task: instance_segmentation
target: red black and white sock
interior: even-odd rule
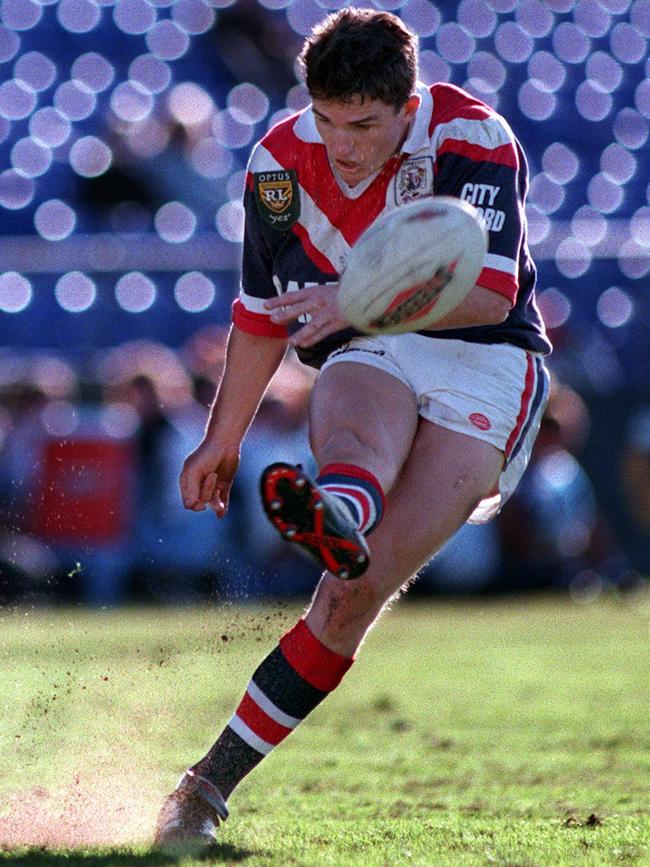
[[[340,682],[354,660],[338,654],[325,647],[312,633],[302,618],[280,641],[278,646],[267,656],[254,673],[243,698],[225,729],[204,758],[191,769],[214,784],[226,799],[238,783],[314,709]]]
[[[372,531],[379,523],[383,515],[385,499],[381,485],[373,474],[355,465],[332,463],[322,467],[316,481],[319,487],[339,497],[349,510],[360,532],[366,535]]]

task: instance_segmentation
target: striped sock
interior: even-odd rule
[[[327,649],[315,636],[302,618],[280,641],[278,646],[271,652],[255,671],[243,698],[225,729],[204,758],[191,769],[216,785],[226,799],[239,782],[313,710],[340,682],[354,660]]]
[[[385,500],[383,491],[379,482],[374,475],[358,466],[339,463],[334,463],[323,466],[316,481],[319,487],[337,496],[344,502],[351,514],[360,532],[367,535],[379,524],[383,515]]]

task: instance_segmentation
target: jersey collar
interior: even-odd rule
[[[433,99],[429,89],[424,83],[418,82],[416,92],[420,100],[410,132],[401,149],[401,153],[412,154],[427,146],[430,140],[428,130],[432,112]],[[311,104],[300,112],[294,126],[294,133],[301,140],[308,143],[322,143],[322,139],[318,132]]]

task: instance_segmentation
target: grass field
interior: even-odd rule
[[[234,794],[218,853],[202,863],[257,865],[451,865],[650,865],[650,603],[602,599],[590,605],[545,599],[432,604],[403,601],[379,623],[343,684]],[[145,867],[173,863],[150,849],[150,835],[160,801],[186,765],[201,756],[232,712],[256,664],[295,619],[298,609],[279,605],[262,608],[150,609],[93,613],[82,610],[0,610],[0,864]]]

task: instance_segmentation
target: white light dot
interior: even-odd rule
[[[640,114],[646,118],[650,118],[650,81],[647,77],[638,85],[635,91],[635,105]]]
[[[64,202],[58,199],[51,199],[41,204],[36,211],[34,218],[35,227],[39,234],[46,240],[57,241],[65,239],[73,232],[76,222],[76,216],[72,208]]]
[[[172,9],[172,18],[178,24],[181,29],[190,34],[195,35],[207,32],[212,26],[215,19],[215,12],[201,0],[177,0]]]
[[[59,0],[57,11],[57,17],[63,29],[73,33],[85,33],[89,32],[95,28],[99,22],[101,17],[101,9],[91,0]]]
[[[554,51],[558,58],[568,63],[582,63],[590,52],[591,42],[584,32],[570,22],[563,22],[557,26],[553,33],[552,40]]]
[[[643,146],[646,142],[648,138],[648,121],[640,115],[634,110],[629,108],[624,108],[619,112],[614,121],[613,128],[616,139],[627,148],[635,150]]]
[[[555,143],[546,148],[542,156],[542,166],[546,175],[554,181],[561,184],[565,184],[573,180],[578,172],[580,164],[576,154],[565,145],[560,143]]]
[[[187,50],[189,46],[189,36],[175,22],[166,19],[156,23],[146,36],[146,43],[149,50],[152,54],[164,60],[174,60],[180,58]]]
[[[634,313],[634,306],[628,295],[618,287],[610,287],[601,294],[597,303],[597,313],[599,318],[604,325],[610,328],[617,328],[626,324]]]
[[[623,22],[616,25],[611,32],[610,37],[610,45],[614,56],[623,63],[630,64],[635,64],[640,62],[645,57],[647,49],[647,43],[643,36],[631,25]]]
[[[148,118],[153,108],[154,102],[151,94],[132,82],[128,81],[117,85],[112,92],[110,100],[111,107],[116,116],[127,122],[138,122]]]
[[[528,203],[526,208],[528,232],[528,239],[531,246],[538,244],[545,240],[548,236],[551,226],[551,222],[547,215],[534,203]]]
[[[648,255],[648,247],[639,245],[631,239],[626,241],[622,244],[617,258],[620,271],[628,278],[636,280],[645,278],[650,272],[650,258]]]
[[[310,104],[311,98],[304,83],[300,83],[289,89],[286,95],[286,106],[296,112],[301,110]],[[240,119],[244,118],[240,115]]]
[[[244,212],[243,205],[238,201],[233,201],[225,204],[219,208],[216,218],[216,225],[220,234],[225,240],[237,243],[243,241],[244,227]]]
[[[242,114],[252,123],[257,123],[264,119],[268,113],[270,104],[267,96],[261,89],[254,85],[249,83],[243,83],[234,87],[229,93],[227,99],[227,107],[237,110],[238,113]]]
[[[116,26],[123,32],[130,35],[141,35],[149,32],[156,22],[157,16],[155,9],[145,0],[120,0],[114,8],[113,17]]]
[[[571,229],[574,236],[588,246],[593,247],[603,240],[607,232],[607,220],[600,212],[596,211],[588,205],[584,205],[576,211],[571,221]]]
[[[482,89],[488,92],[496,92],[505,84],[507,73],[506,66],[491,53],[481,51],[474,54],[468,63],[467,72],[469,80],[482,83]]]
[[[554,23],[554,17],[553,12],[549,9],[547,4],[536,0],[523,0],[519,4],[516,10],[516,18],[517,22],[525,32],[536,38],[541,38],[549,35],[553,29]]]
[[[26,53],[19,57],[14,67],[14,74],[15,78],[23,82],[29,88],[35,91],[43,91],[50,87],[56,78],[56,66],[50,59],[41,53],[36,51],[32,51]]]
[[[96,299],[96,285],[87,275],[77,271],[67,273],[60,277],[55,286],[55,296],[60,306],[67,311],[73,313],[83,312],[89,309]]]
[[[436,82],[450,81],[452,73],[449,64],[444,60],[434,51],[425,50],[420,52],[419,63],[419,72],[421,80],[426,84],[432,84]]]
[[[241,170],[233,173],[229,178],[226,185],[226,193],[230,200],[241,200],[244,195],[247,174],[246,170]]]
[[[576,25],[590,37],[601,37],[607,34],[611,25],[611,20],[610,16],[600,3],[595,0],[577,0],[574,12],[574,18]]]
[[[117,302],[121,308],[130,313],[140,313],[149,309],[156,300],[156,286],[150,279],[140,272],[129,272],[119,279],[115,288],[115,294]]]
[[[604,175],[615,182],[623,184],[628,183],[637,171],[637,160],[630,152],[619,144],[615,143],[608,146],[602,153],[600,163]]]
[[[35,185],[33,180],[24,176],[14,169],[10,169],[0,173],[0,205],[5,208],[11,210],[17,210],[22,208],[29,204],[33,198],[35,190]]]
[[[83,177],[98,177],[108,170],[112,160],[112,151],[102,140],[94,136],[86,136],[77,140],[70,150],[69,159],[70,165],[77,174]]]
[[[499,55],[505,60],[510,63],[519,63],[527,61],[532,54],[534,47],[534,41],[529,34],[519,25],[514,22],[505,22],[498,27],[495,36],[495,47]]]
[[[557,99],[555,94],[541,87],[534,81],[529,80],[523,83],[519,89],[518,96],[518,102],[521,112],[533,120],[547,120],[554,112],[557,105]]]
[[[174,287],[174,296],[179,307],[188,312],[197,313],[207,310],[213,302],[216,294],[213,282],[202,273],[194,271],[186,274],[179,278]]]
[[[319,6],[314,0],[295,0],[288,6],[286,14],[288,23],[295,32],[303,36],[308,36],[311,32],[313,27],[323,19],[323,7]]]
[[[561,207],[564,202],[565,196],[565,191],[564,187],[558,184],[543,174],[539,174],[532,178],[530,189],[530,199],[531,203],[537,205],[542,212],[548,214],[553,213]]]
[[[68,138],[71,131],[71,123],[57,109],[48,106],[35,112],[31,117],[29,123],[29,131],[33,138],[47,147],[53,148],[62,145]]]
[[[21,42],[20,38],[14,31],[0,25],[0,62],[6,62],[12,59],[18,53]]]
[[[436,47],[439,54],[446,60],[453,64],[460,63],[466,63],[472,55],[476,49],[475,39],[457,23],[452,22],[441,25],[436,34]]]
[[[548,328],[553,329],[560,327],[566,323],[570,316],[572,308],[569,300],[565,294],[554,287],[550,287],[542,292],[538,298],[539,307],[545,323]]]
[[[240,148],[249,144],[253,136],[254,130],[252,124],[246,122],[242,122],[242,115],[235,116],[231,109],[226,109],[217,113],[214,118],[212,125],[212,131],[214,136],[218,143],[228,148]]]
[[[623,78],[623,70],[621,66],[610,54],[600,51],[590,56],[586,66],[586,71],[587,77],[594,85],[607,92],[612,92],[616,90],[621,83]]]
[[[20,80],[8,80],[0,85],[0,115],[8,120],[20,120],[29,116],[35,109],[37,98],[33,90],[25,85]]]
[[[650,37],[650,2],[647,0],[636,0],[630,12],[630,21],[635,30],[646,38]]]
[[[79,81],[94,93],[102,92],[112,84],[115,76],[115,71],[111,63],[101,55],[95,52],[88,52],[78,57],[73,64],[71,71],[73,78]]]
[[[32,287],[30,281],[17,272],[5,272],[0,275],[0,310],[6,313],[19,313],[27,307],[32,299]]]
[[[588,201],[594,209],[602,213],[607,214],[612,213],[620,207],[623,201],[624,195],[623,191],[620,185],[612,181],[602,173],[598,173],[590,181],[587,188]]]
[[[650,208],[645,206],[638,209],[634,214],[631,220],[630,228],[632,239],[639,245],[650,249]]]
[[[573,237],[569,237],[561,241],[558,245],[555,256],[556,266],[561,273],[568,278],[575,279],[584,275],[590,267],[592,260],[592,255],[590,249],[581,241]]]
[[[42,9],[40,5],[32,0],[3,0],[0,11],[0,14],[3,25],[13,30],[28,30],[35,26],[40,20],[42,13]]]
[[[27,177],[31,178],[40,176],[48,170],[52,161],[52,156],[51,151],[30,137],[26,137],[17,141],[13,146],[11,152],[11,162],[15,169]]]
[[[537,85],[546,89],[552,92],[557,91],[564,83],[566,79],[566,68],[562,62],[558,60],[555,56],[545,51],[537,51],[531,57],[527,68],[529,78],[533,80]]]
[[[295,113],[291,108],[282,108],[272,113],[267,122],[267,130],[270,130],[274,126],[282,122]],[[426,81],[426,80],[423,76],[423,80]]]
[[[171,80],[171,70],[167,63],[151,54],[143,54],[136,58],[131,64],[129,68],[129,77],[140,85],[144,89],[154,94],[160,93],[167,88]]]
[[[234,158],[231,151],[221,146],[213,137],[200,139],[191,149],[189,160],[194,170],[204,178],[215,178],[227,176],[232,168]]]
[[[58,438],[65,438],[71,435],[74,431],[78,429],[80,421],[78,409],[68,401],[60,400],[55,400],[48,403],[43,409],[41,413],[41,421],[47,432],[50,436]]]
[[[437,32],[441,22],[441,17],[439,12],[434,5],[426,0],[407,0],[401,8],[400,16],[406,25],[422,38],[432,36]]]
[[[609,93],[605,93],[598,89],[589,81],[583,81],[577,88],[575,100],[577,109],[584,118],[591,121],[601,121],[605,119],[612,110],[613,102],[612,97]]]
[[[154,223],[157,232],[162,239],[170,243],[181,243],[187,241],[193,234],[196,228],[196,217],[188,207],[179,202],[175,201],[164,204],[156,213]]]
[[[168,106],[170,113],[175,120],[181,124],[188,126],[202,123],[209,119],[214,109],[214,105],[211,96],[199,85],[192,82],[185,82],[174,86],[168,96]]]
[[[490,36],[495,30],[497,23],[497,17],[493,9],[483,0],[462,0],[458,7],[457,18],[459,24],[469,33],[475,37],[480,38]]]
[[[74,81],[67,81],[58,87],[54,95],[54,104],[61,114],[73,121],[83,120],[89,117],[96,107],[96,95],[80,82]]]
[[[6,140],[10,133],[12,128],[11,123],[7,119],[0,116],[0,143],[2,143]]]

